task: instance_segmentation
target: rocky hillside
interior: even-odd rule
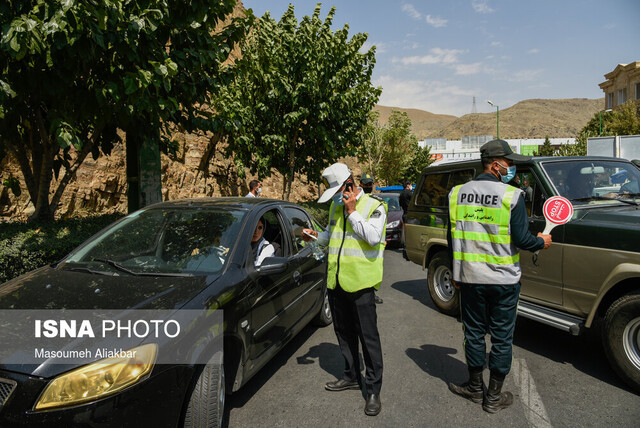
[[[575,137],[578,133],[597,112],[603,108],[604,99],[533,99],[520,102],[513,106],[500,111],[500,138],[543,138],[547,136],[551,138]],[[450,121],[443,126],[429,125],[429,120],[433,115],[427,111],[420,115],[417,110],[414,115],[425,120],[414,123],[414,133],[420,138],[445,138],[458,141],[461,137],[476,135],[496,135],[496,113],[485,113],[469,114]]]
[[[415,109],[408,109],[396,107],[391,107],[376,105],[374,110],[379,112],[381,123],[387,123],[392,111],[397,110],[402,112],[406,112],[412,123],[412,132],[420,139],[428,138],[431,132],[445,128],[445,127],[458,119],[458,117],[451,115],[444,115],[436,114],[421,110]]]

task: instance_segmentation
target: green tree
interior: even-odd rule
[[[610,114],[608,122],[608,129],[609,135],[640,135],[640,103],[632,101],[628,101]]]
[[[334,32],[331,28],[336,9],[332,7],[324,21],[320,19],[320,3],[311,17],[306,16],[298,23],[291,4],[278,23],[267,13],[258,20],[241,51],[242,58],[234,64],[234,78],[220,93],[213,106],[217,113],[216,126],[227,135],[229,156],[233,151],[238,167],[248,166],[252,173],[261,177],[270,176],[273,168],[283,175],[283,199],[289,199],[292,183],[296,174],[305,174],[309,177],[319,177],[324,167],[342,157],[354,155],[362,140],[362,129],[367,122],[367,117],[382,91],[371,86],[371,76],[375,62],[375,48],[360,53],[368,34],[358,33],[349,39],[348,25]]]
[[[52,219],[63,192],[88,154],[96,158],[102,153],[108,153],[118,138],[116,128],[127,130],[127,137],[168,146],[170,128],[179,126],[188,131],[210,128],[210,114],[199,107],[209,101],[209,93],[214,92],[219,74],[219,65],[226,60],[233,46],[244,36],[249,20],[235,19],[223,31],[213,31],[234,8],[236,0],[194,0],[187,3],[159,0],[48,1],[42,0],[5,0],[0,6],[0,154],[10,153],[19,164],[27,190],[35,207],[32,219]],[[58,178],[55,188],[51,188],[54,176]]]
[[[535,152],[534,156],[553,156],[555,152],[551,144],[549,137],[547,136],[544,141],[543,145],[539,146],[539,147],[537,152]]]
[[[418,148],[417,137],[411,133],[411,122],[407,113],[393,110],[387,123],[383,138],[384,142],[382,158],[377,175],[381,180],[389,185],[400,183],[405,178],[405,173],[410,166],[417,153],[416,150]]]
[[[385,142],[384,137],[387,128],[379,122],[379,112],[372,110],[369,114],[367,123],[363,129],[363,142],[358,150],[357,157],[362,166],[363,172],[367,172],[375,176],[378,174],[383,157],[383,150]]]
[[[434,162],[431,156],[429,147],[420,148],[416,142],[416,146],[414,148],[414,156],[411,162],[404,175],[404,179],[411,181],[414,184],[416,184],[421,175],[423,170]]]

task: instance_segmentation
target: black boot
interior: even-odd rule
[[[452,392],[476,403],[482,403],[485,386],[483,380],[483,374],[482,367],[478,368],[469,368],[469,380],[461,385],[457,385],[450,382],[449,384],[449,388]]]
[[[490,378],[489,386],[483,401],[483,410],[490,413],[495,413],[512,405],[513,401],[513,395],[509,392],[501,392],[504,379],[500,379],[492,374]]]

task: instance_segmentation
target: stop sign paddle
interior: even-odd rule
[[[549,234],[555,226],[567,223],[571,218],[573,214],[573,208],[571,202],[566,198],[559,196],[555,196],[548,199],[543,206],[543,211],[546,221],[546,225],[542,234]]]

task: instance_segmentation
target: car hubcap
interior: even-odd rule
[[[439,266],[436,270],[434,276],[434,285],[435,291],[439,299],[443,301],[448,301],[452,299],[455,293],[455,290],[452,284],[451,279],[451,270],[444,266]]]
[[[629,360],[634,365],[636,369],[640,370],[640,316],[630,321],[625,328],[623,335],[623,346],[626,354]]]

